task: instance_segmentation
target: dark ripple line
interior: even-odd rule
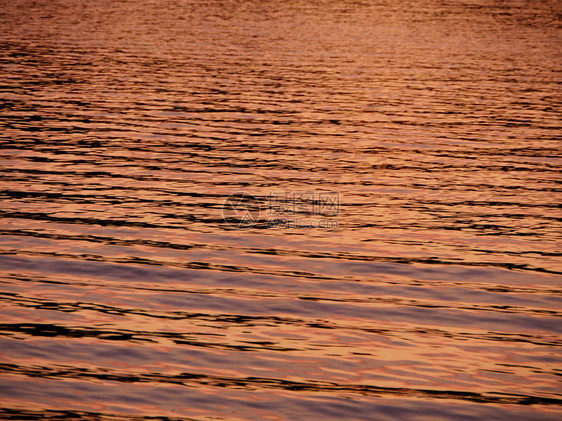
[[[234,250],[248,253],[285,256],[296,256],[308,258],[335,259],[394,263],[407,265],[416,264],[445,265],[480,267],[495,267],[504,269],[557,274],[562,274],[562,272],[521,263],[501,262],[473,262],[453,259],[449,261],[433,257],[408,258],[404,257],[380,256],[364,256],[342,253],[333,254],[291,250],[243,248],[212,247],[204,245],[185,245],[149,240],[123,240],[110,237],[92,236],[77,236],[54,234],[33,233],[29,231],[15,230],[0,230],[1,234],[28,236],[40,238],[46,238],[81,241],[96,242],[114,245],[143,245],[161,248],[179,249],[186,250],[197,247],[218,250]],[[91,218],[78,218],[56,217],[45,214],[21,212],[12,212],[0,211],[0,218],[17,218],[47,220],[53,220],[57,222],[67,222],[79,224],[83,221],[96,224],[101,221],[103,226],[112,225],[113,220],[100,220]],[[121,260],[117,263],[140,263],[162,265],[180,265],[172,262],[161,262],[149,259],[143,259],[135,257],[130,257],[134,260]],[[184,227],[168,226],[139,222],[117,221],[123,225],[142,226],[146,228],[166,228],[185,229]],[[98,255],[82,255],[60,254],[53,252],[49,255],[80,259],[80,255],[87,260],[102,260],[111,258]],[[235,268],[231,265],[214,265],[199,262],[195,267],[192,263],[190,267],[200,269],[208,265],[210,269],[223,268]],[[332,279],[332,278],[306,272],[293,272],[320,279]],[[16,251],[2,251],[0,254],[16,254]],[[27,254],[40,253],[21,250],[18,252]],[[245,270],[256,272],[250,268],[244,267]],[[218,219],[222,223],[224,219]]]
[[[275,181],[267,182],[243,182],[239,180],[235,181],[210,181],[175,179],[152,176],[129,175],[104,171],[63,171],[28,169],[19,168],[10,170],[30,174],[44,174],[67,175],[74,179],[78,176],[90,177],[119,178],[141,181],[157,181],[201,185],[251,187],[278,187],[282,184],[296,182],[296,183],[309,182],[309,178],[301,178],[276,176]],[[406,187],[421,188],[428,190],[438,191],[447,190],[469,192],[480,192],[484,190],[511,192],[515,190],[520,190],[532,192],[559,192],[559,189],[548,187],[540,188],[536,186],[531,188],[520,184],[516,185],[502,185],[457,183],[446,186],[440,185],[434,186],[414,182]],[[376,185],[380,187],[396,188],[395,184],[378,181],[374,182],[366,180],[351,181],[314,179],[314,186],[337,186]],[[212,166],[218,169],[213,173],[228,176],[240,176],[240,169],[253,169],[250,161],[248,164],[238,163],[234,165],[224,166],[218,165]],[[361,172],[351,165],[343,168],[337,168],[337,171],[352,170],[359,174],[372,175],[373,168],[366,168],[366,172]],[[182,168],[172,168],[175,172],[211,174],[206,170],[191,170],[187,171]],[[56,182],[42,181],[44,185],[67,186],[73,186],[74,184],[60,181]],[[306,168],[311,172],[332,172],[328,166],[311,168]],[[277,169],[290,170],[298,174],[302,173],[302,168],[292,168],[285,165]],[[150,187],[149,190],[167,192],[171,194],[183,194],[179,191],[172,191]],[[139,188],[119,186],[119,189],[135,191]],[[4,176],[0,178],[7,180],[14,180],[13,176]],[[426,167],[415,168],[420,171],[430,172]],[[154,171],[154,166],[147,166],[143,169]],[[118,165],[110,168],[119,169]],[[209,166],[206,162],[202,164]],[[26,178],[21,181],[28,181]],[[455,175],[459,170],[455,170]],[[437,171],[442,172],[439,168]]]
[[[297,348],[290,348],[277,345],[270,341],[241,341],[245,345],[240,345],[216,342],[208,342],[194,339],[193,336],[211,336],[218,339],[224,335],[205,333],[198,333],[184,334],[168,332],[158,332],[136,331],[124,329],[110,329],[75,327],[70,327],[53,324],[26,323],[18,324],[0,324],[0,335],[14,337],[18,334],[40,337],[75,338],[93,338],[114,341],[124,341],[133,343],[144,342],[154,343],[159,342],[157,338],[168,339],[179,345],[186,345],[205,348],[242,351],[251,351],[262,350],[287,352],[300,350]],[[107,313],[123,315],[118,312],[114,313],[107,311]]]
[[[360,255],[342,252],[336,253],[325,252],[323,253],[318,253],[299,250],[264,248],[234,247],[220,246],[203,243],[189,244],[183,244],[150,240],[137,239],[127,240],[113,237],[90,235],[81,235],[55,234],[17,229],[11,230],[4,230],[0,229],[0,235],[9,235],[60,240],[80,241],[91,242],[101,244],[131,246],[140,245],[168,249],[188,250],[196,248],[201,249],[207,249],[221,251],[241,251],[247,253],[272,255],[287,256],[297,256],[309,258],[322,258],[352,260],[363,261],[381,261],[380,259],[403,259],[402,257]],[[462,251],[470,251],[491,254],[503,254],[517,256],[522,256],[528,254],[537,254],[543,256],[562,256],[562,253],[548,252],[533,250],[516,252],[479,249],[462,249]],[[463,260],[453,260],[449,262],[442,260],[438,261],[444,264],[460,264]],[[434,258],[425,258],[434,261]],[[562,291],[549,291],[559,293]],[[487,263],[480,263],[485,266]]]
[[[522,405],[562,406],[562,399],[520,394],[511,394],[496,392],[479,393],[464,391],[387,387],[356,384],[345,384],[315,380],[297,381],[263,377],[232,377],[183,372],[176,375],[167,375],[156,373],[129,373],[98,367],[96,371],[87,368],[68,366],[51,367],[34,365],[29,367],[12,364],[0,364],[0,368],[4,373],[15,374],[30,377],[51,378],[94,379],[130,383],[158,383],[173,384],[185,386],[199,385],[231,389],[256,390],[266,389],[291,391],[292,392],[348,393],[372,396],[384,396],[388,395],[434,399],[450,399],[483,403]]]
[[[71,410],[53,410],[49,409],[33,410],[28,409],[1,407],[0,414],[3,420],[62,420],[109,421],[201,421],[201,419],[178,417],[170,418],[166,416],[131,416],[107,412],[102,413],[98,412]]]
[[[214,323],[253,326],[289,325],[313,328],[343,330],[354,330],[388,336],[397,336],[397,332],[391,329],[362,327],[364,326],[337,324],[328,320],[314,319],[302,319],[290,317],[230,314],[219,314],[197,313],[181,311],[153,311],[130,308],[120,308],[106,305],[90,303],[64,303],[50,302],[46,300],[36,306],[32,304],[28,306],[46,310],[69,312],[87,310],[122,316],[131,315],[171,320],[197,320]],[[439,329],[416,327],[408,330],[409,333],[435,335],[457,340],[473,339],[506,342],[521,342],[542,346],[557,347],[562,346],[562,341],[556,338],[519,333],[493,332],[480,333],[460,332],[453,332]],[[52,336],[63,335],[68,332],[77,332],[78,337],[83,336],[95,336],[104,340],[97,333],[99,329],[73,327],[69,328],[50,324],[30,323],[0,324],[0,330],[4,330],[9,336],[11,331],[40,336]],[[131,340],[137,335],[150,338],[185,338],[174,333],[122,330],[118,331],[131,336]],[[26,307],[26,303],[13,302],[13,304]],[[145,339],[153,343],[154,339]],[[11,292],[12,297],[18,295]],[[55,335],[51,332],[59,332]]]
[[[153,266],[174,267],[202,270],[212,270],[230,272],[243,272],[267,275],[293,277],[300,277],[325,280],[338,279],[332,277],[320,275],[314,273],[301,271],[284,271],[266,270],[247,266],[231,265],[225,265],[194,261],[186,263],[162,261],[132,256],[124,258],[115,258],[107,256],[91,254],[72,254],[52,252],[42,252],[22,250],[1,250],[0,255],[13,255],[46,256],[60,258],[66,258],[74,260],[89,261],[124,264],[137,264]]]
[[[185,293],[207,295],[235,294],[239,296],[287,298],[297,300],[333,303],[358,304],[367,304],[373,302],[403,306],[425,308],[445,309],[475,311],[484,311],[497,313],[539,315],[554,317],[562,317],[562,313],[554,310],[528,308],[519,306],[501,305],[479,305],[475,304],[449,305],[438,302],[427,302],[397,297],[388,298],[374,297],[366,299],[360,298],[335,298],[327,296],[316,296],[277,294],[263,294],[232,289],[223,289],[216,288],[204,290],[181,291]],[[0,292],[0,300],[7,300],[12,304],[30,308],[47,309],[69,312],[86,309],[93,310],[114,314],[115,308],[99,304],[75,302],[55,303],[46,299],[25,297],[19,294]],[[141,314],[137,311],[120,309],[134,314]]]
[[[163,241],[136,239],[132,240],[125,240],[120,238],[95,235],[83,235],[55,234],[17,229],[13,230],[4,230],[0,229],[0,235],[9,235],[39,238],[46,238],[57,240],[83,241],[101,244],[128,246],[135,246],[139,245],[166,249],[181,250],[202,249],[224,251],[241,251],[245,253],[261,254],[283,256],[296,256],[310,258],[318,258],[352,260],[375,262],[380,261],[389,261],[399,263],[404,263],[403,257],[380,256],[373,256],[353,254],[344,252],[334,253],[325,252],[321,253],[310,252],[302,250],[298,250],[263,248],[241,247],[227,247],[201,243],[191,244],[180,244]],[[523,256],[527,254],[537,254],[541,256],[562,256],[562,253],[546,252],[535,250],[520,251],[516,252],[479,249],[467,249],[471,251],[490,254],[504,254],[512,256]],[[441,264],[462,264],[463,260],[453,260],[449,261],[437,259]],[[435,258],[422,258],[422,260],[428,260],[435,261]],[[557,291],[553,290],[548,292],[560,293],[562,291]],[[483,267],[488,264],[480,262]],[[424,263],[419,260],[414,263]]]
[[[514,167],[510,164],[523,165],[518,161],[505,161],[505,157],[528,158],[560,158],[560,150],[554,147],[544,147],[540,148],[498,148],[482,149],[458,148],[452,154],[450,149],[422,149],[408,148],[409,156],[445,157],[455,159],[472,159],[483,156],[500,157],[505,163],[501,165],[480,165],[476,163],[469,168],[490,170],[545,171],[556,171],[558,166],[544,162],[525,162],[529,167]],[[215,142],[196,142],[183,140],[179,151],[177,143],[162,140],[158,143],[145,143],[142,148],[132,144],[127,145],[127,150],[153,154],[176,155],[183,158],[195,148],[207,151],[223,149],[225,145],[231,151],[255,151],[266,154],[278,155],[278,151],[286,152],[295,151],[317,151],[336,152],[342,149],[338,147],[332,147],[328,144],[309,145],[289,144],[274,145],[269,143],[241,141],[237,140],[215,138],[221,141],[220,146]],[[79,114],[67,115],[73,119],[62,120],[59,110],[50,118],[39,115],[28,115],[0,116],[0,120],[8,118],[31,121],[46,120],[103,124],[122,124],[122,121],[104,120],[91,120],[92,116]],[[107,160],[108,156],[95,150],[99,147],[106,149],[123,150],[123,142],[101,144],[98,140],[78,140],[68,142],[64,146],[81,148],[88,156],[94,156]],[[56,155],[75,154],[73,149],[61,149],[59,141],[46,139],[34,139],[34,151],[51,153]],[[403,153],[403,149],[385,146],[379,146],[359,149],[360,154],[377,155]],[[4,142],[10,149],[29,149],[29,145],[20,143],[13,139],[3,142],[0,138],[0,148]],[[466,165],[458,165],[433,161],[432,165],[440,169],[466,169]],[[135,126],[153,128],[139,123],[150,119],[154,122],[170,122],[169,118],[162,119],[144,115],[142,120],[133,120]],[[254,120],[254,122],[274,125],[295,123],[296,121]],[[206,120],[188,121],[197,125],[203,122],[248,122],[244,120]],[[334,123],[331,119],[308,120],[307,123],[323,125]],[[401,166],[384,167],[390,169],[424,169],[420,166]],[[354,126],[363,127],[364,123],[348,121],[346,127]],[[42,148],[38,145],[56,145],[58,149]],[[230,129],[231,127],[220,127],[214,126],[210,129]],[[150,158],[151,161],[168,162],[157,158]],[[187,123],[187,121],[180,119],[171,121]],[[209,137],[205,136],[200,138],[208,141]],[[29,159],[32,157],[19,157],[19,159]],[[305,123],[301,120],[297,120],[300,124]],[[132,125],[129,121],[126,125]]]
[[[17,281],[28,282],[87,287],[105,287],[113,289],[118,288],[127,290],[156,291],[161,292],[206,294],[207,289],[203,290],[199,289],[195,290],[180,289],[176,288],[146,287],[126,285],[106,284],[101,283],[97,280],[92,283],[71,281],[73,282],[67,282],[49,279],[44,276],[37,276],[29,277],[19,273],[10,272],[1,276],[7,279],[12,279]],[[562,295],[562,290],[521,287],[514,287],[498,284],[494,285],[473,283],[454,282],[453,284],[460,287],[499,293],[514,293],[537,294]],[[376,280],[377,284],[399,285],[420,286],[419,281],[414,280],[403,282]],[[450,282],[434,281],[424,281],[424,286],[428,287],[450,285]],[[264,297],[277,296],[276,294],[268,294],[261,292],[253,291],[256,296]],[[209,291],[239,292],[241,290],[214,288]],[[360,282],[368,282],[368,279],[356,279]],[[9,283],[5,281],[0,281],[2,283]]]

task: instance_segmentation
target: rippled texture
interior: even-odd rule
[[[255,1],[138,0],[132,1],[10,0],[0,4],[1,243],[0,268],[1,418],[6,419],[48,419],[332,420],[561,419],[561,291],[559,186],[561,4],[556,1],[321,0]],[[234,192],[247,192],[265,204],[271,192],[338,192],[340,205],[337,229],[269,227],[264,212],[254,226],[241,230],[223,220],[223,203]],[[296,216],[318,218],[304,210]]]

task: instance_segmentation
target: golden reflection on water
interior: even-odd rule
[[[559,105],[560,7],[556,2],[478,1],[468,3],[355,1],[148,1],[92,2],[15,0],[0,6],[0,45],[2,221],[0,250],[1,314],[1,415],[7,419],[189,419],[268,420],[349,419],[556,419],[560,411],[560,318]]]

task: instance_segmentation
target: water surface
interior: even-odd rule
[[[128,1],[13,0],[0,5],[1,242],[0,247],[0,373],[2,418],[246,420],[559,419],[561,411],[561,290],[559,185],[560,145],[560,4],[555,1],[366,1],[338,0],[240,1],[150,0]],[[272,194],[300,195],[336,195],[339,213],[319,214],[303,201],[292,214],[275,215],[270,207]],[[241,225],[244,213],[225,213],[225,201],[233,194],[244,193],[252,223]],[[278,216],[300,221],[329,221],[333,225],[293,228],[270,224]]]

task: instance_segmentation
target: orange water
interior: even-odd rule
[[[3,419],[105,419],[282,420],[449,420],[559,419],[561,410],[561,290],[559,185],[561,6],[555,1],[324,0],[254,1],[139,0],[131,1],[9,0],[0,5],[1,242],[0,414]],[[324,193],[336,199],[337,212],[326,216],[300,201],[294,213],[271,209],[272,196],[292,207],[296,196],[317,199]],[[226,200],[232,193],[245,193],[244,200],[224,218]],[[290,227],[270,224],[279,217],[313,226]]]

